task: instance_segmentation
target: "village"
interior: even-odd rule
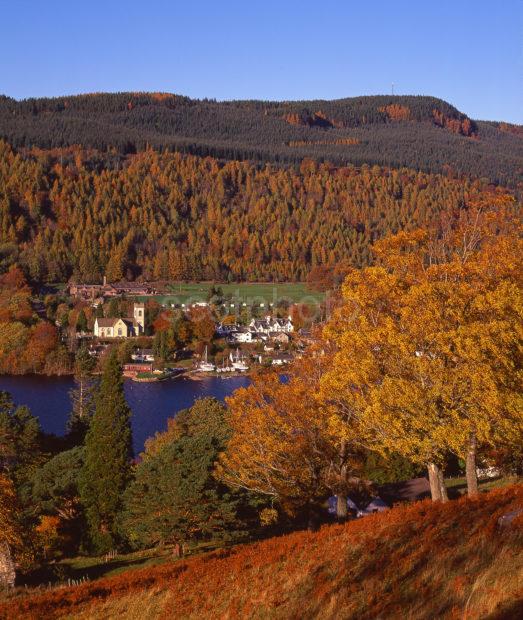
[[[297,306],[285,303],[259,301],[255,304],[235,301],[225,297],[220,288],[212,286],[205,298],[189,300],[185,303],[160,303],[159,286],[146,283],[108,283],[105,278],[103,284],[71,284],[67,290],[68,296],[56,309],[55,323],[71,350],[86,346],[91,356],[100,361],[115,345],[120,352],[124,375],[132,380],[145,382],[158,381],[182,374],[194,378],[210,375],[231,376],[247,373],[262,367],[283,367],[299,356],[312,340],[312,321],[299,315]]]

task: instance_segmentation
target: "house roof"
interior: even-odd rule
[[[142,283],[136,282],[120,282],[116,283],[110,283],[105,286],[110,287],[117,290],[134,290],[151,289],[150,285]]]
[[[279,325],[282,326],[286,325],[292,321],[288,318],[272,317],[265,317],[261,319],[253,319],[251,322],[252,325],[261,326]]]
[[[96,318],[99,327],[113,327],[118,321],[122,321],[126,324],[131,326],[136,324],[135,319],[125,317],[123,318],[118,317],[116,318]]]
[[[96,321],[99,327],[113,327],[114,325],[118,320],[117,318],[97,318]]]

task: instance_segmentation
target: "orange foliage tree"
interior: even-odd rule
[[[217,475],[230,485],[270,496],[292,516],[305,511],[311,519],[318,502],[333,493],[338,496],[338,517],[345,517],[347,508],[346,497],[349,489],[360,484],[359,474],[361,462],[355,428],[340,435],[333,421],[337,413],[323,406],[318,397],[318,388],[323,366],[328,356],[317,354],[297,361],[289,371],[286,382],[282,382],[278,374],[273,371],[256,376],[249,387],[239,389],[226,401],[229,407],[227,420],[232,430],[232,436],[218,464]]]

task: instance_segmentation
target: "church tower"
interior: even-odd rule
[[[137,325],[137,335],[144,334],[145,330],[145,303],[134,303],[134,320]]]

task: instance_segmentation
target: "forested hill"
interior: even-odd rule
[[[377,166],[340,167],[304,160],[298,168],[233,161],[228,162],[177,153],[159,153],[153,149],[127,156],[75,148],[48,150],[15,150],[0,139],[0,273],[17,263],[33,282],[61,282],[73,277],[77,281],[101,281],[104,273],[110,281],[133,279],[289,281],[304,280],[313,267],[349,264],[360,268],[372,261],[370,245],[385,234],[433,225],[479,199],[492,204],[503,190],[474,181],[404,169],[391,171]]]
[[[77,144],[104,151],[113,149],[124,154],[145,150],[146,146],[226,159],[296,163],[307,157],[340,165],[368,163],[391,167],[405,167],[432,172],[448,172],[486,178],[493,182],[513,186],[521,182],[523,170],[523,128],[505,123],[474,121],[444,101],[432,97],[416,96],[370,96],[327,101],[323,100],[290,102],[193,100],[186,97],[163,93],[117,93],[20,100],[0,96],[0,135],[14,146],[52,148]]]

